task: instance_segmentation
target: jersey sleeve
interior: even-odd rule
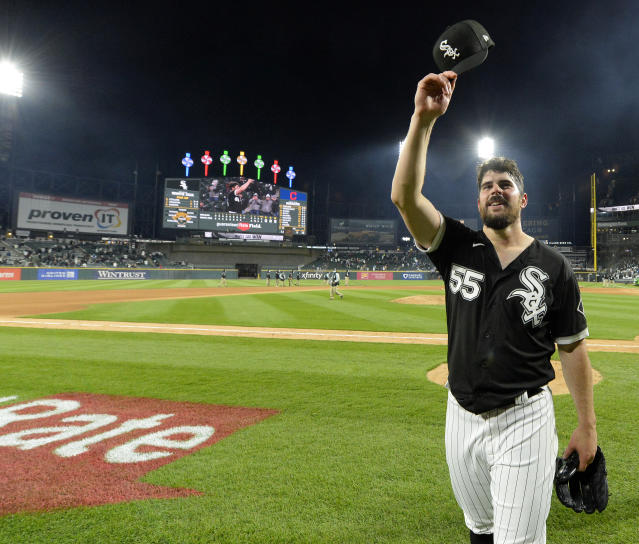
[[[425,251],[443,278],[446,279],[453,259],[456,252],[461,250],[464,246],[464,242],[473,239],[474,232],[458,220],[442,216],[440,212],[441,220],[441,225],[429,249],[423,249],[416,241],[416,245],[421,251]]]
[[[575,276],[569,264],[565,260],[560,273],[560,279],[557,284],[557,296],[559,303],[553,313],[551,320],[551,331],[555,342],[560,345],[568,345],[588,337],[589,333],[579,287]]]
[[[445,232],[446,228],[446,222],[443,215],[438,211],[440,219],[440,225],[438,230],[429,248],[425,248],[422,246],[415,240],[415,244],[418,250],[422,252],[429,253],[437,250],[440,244]]]

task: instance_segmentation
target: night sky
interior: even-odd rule
[[[327,186],[340,214],[396,218],[389,196],[399,141],[407,131],[417,80],[436,69],[430,52],[437,37],[448,25],[470,17],[484,24],[496,44],[484,64],[460,77],[449,111],[436,125],[430,152],[426,194],[445,211],[466,213],[459,201],[474,207],[475,144],[482,135],[494,136],[498,152],[519,161],[531,201],[539,204],[556,199],[563,188],[575,185],[577,192],[588,189],[588,174],[600,156],[639,149],[638,2],[397,2],[374,8],[372,3],[325,2],[221,3],[62,3],[43,8],[37,3],[6,1],[0,9],[1,54],[20,64],[25,72],[25,93],[20,102],[18,138],[14,152],[16,165],[54,172],[129,180],[138,160],[141,186],[153,184],[156,162],[165,177],[182,175],[181,159],[188,150],[196,161],[194,175],[204,175],[199,158],[207,148],[216,159],[227,148],[233,158],[245,150],[251,164],[259,152],[269,166],[277,158],[285,171],[292,164],[297,172],[296,188],[312,192],[315,183],[316,199],[325,203]]]

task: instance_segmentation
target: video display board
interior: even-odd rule
[[[330,218],[330,243],[345,245],[347,244],[358,245],[395,245],[397,236],[396,233],[396,220],[361,219],[350,219]]]
[[[242,177],[221,177],[219,178],[167,178],[165,182],[162,227],[169,228],[222,232],[239,232],[257,234],[283,234],[286,228],[290,227],[295,235],[306,235],[307,213],[307,193]]]

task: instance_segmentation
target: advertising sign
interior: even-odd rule
[[[0,281],[5,280],[21,280],[21,268],[14,269],[0,268]]]
[[[74,269],[38,269],[38,280],[78,280],[78,270]]]
[[[393,272],[387,272],[365,271],[357,271],[357,280],[393,280]]]
[[[19,193],[17,221],[16,228],[21,229],[41,230],[58,232],[62,231],[97,234],[128,235],[129,209],[128,204],[58,197],[50,195],[27,193]]]
[[[425,279],[424,274],[423,272],[402,272],[401,275],[401,279],[404,280],[423,280]]]
[[[95,279],[102,280],[142,280],[149,279],[148,272],[144,271],[134,271],[112,270],[107,270],[101,269],[95,271]]]

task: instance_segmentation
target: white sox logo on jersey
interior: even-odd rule
[[[533,327],[539,327],[547,311],[547,307],[545,301],[545,290],[543,282],[550,277],[542,270],[534,266],[528,266],[521,271],[519,278],[526,289],[515,289],[508,295],[507,299],[514,297],[521,297],[521,303],[524,309],[522,316],[523,323],[526,324],[532,321]]]

